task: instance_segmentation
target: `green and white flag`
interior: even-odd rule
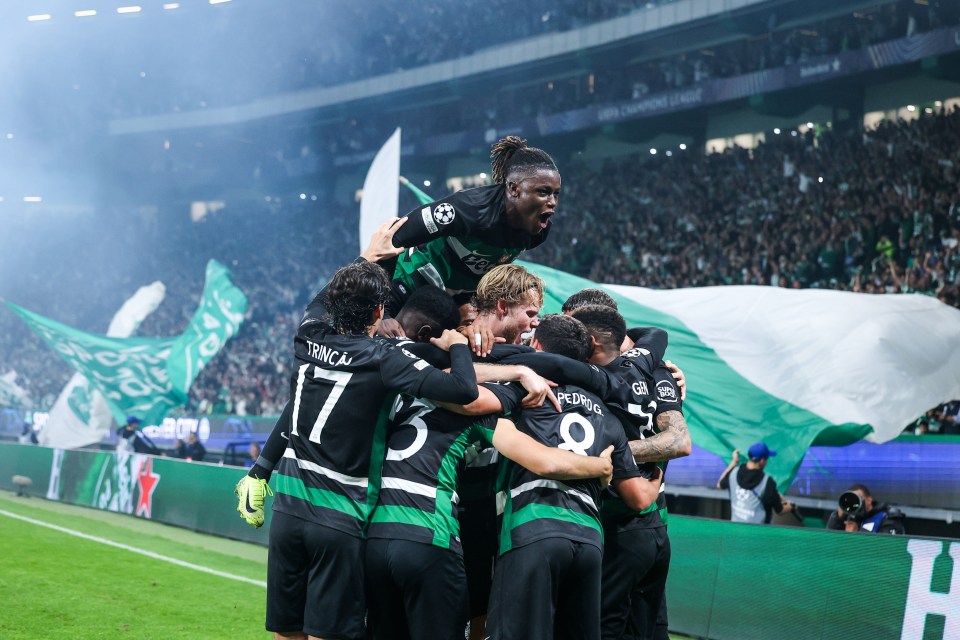
[[[185,396],[193,381],[205,365],[240,328],[247,306],[247,297],[231,282],[229,270],[217,261],[210,260],[206,266],[205,285],[200,304],[185,332],[172,345],[167,370],[174,388],[183,390]]]
[[[925,295],[874,295],[822,290],[790,290],[773,287],[733,286],[662,290],[615,285],[600,286],[614,296],[629,326],[657,326],[670,332],[669,358],[686,372],[689,390],[684,412],[695,444],[727,459],[736,447],[742,452],[761,439],[778,452],[766,468],[785,491],[810,445],[846,445],[865,437],[879,443],[895,438],[908,424],[929,409],[960,396],[960,311]],[[564,272],[532,264],[524,265],[546,280],[545,313],[558,312],[563,301],[576,290],[599,285]]]
[[[127,414],[135,414],[147,424],[157,424],[173,408],[186,402],[190,386],[201,369],[238,330],[247,304],[246,296],[229,281],[229,272],[217,262],[211,260],[207,267],[207,281],[200,305],[186,331],[180,336],[165,338],[112,338],[80,331],[43,317],[10,303],[5,304],[18,315],[73,368],[102,393],[115,419],[121,423]]]
[[[47,421],[38,438],[40,445],[63,449],[78,448],[99,442],[110,433],[113,420],[110,408],[101,393],[95,389],[81,373],[74,373],[52,407]],[[157,282],[141,287],[116,312],[107,329],[107,338],[126,338],[133,334],[140,325],[164,300],[166,289],[162,282]]]
[[[11,370],[0,376],[0,406],[4,406],[30,408],[30,399],[28,393],[15,382],[17,375],[16,371]]]

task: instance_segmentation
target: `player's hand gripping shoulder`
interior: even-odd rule
[[[663,364],[670,372],[676,383],[676,386],[679,388],[681,400],[685,402],[687,394],[687,388],[685,375],[680,368],[669,360],[665,360]]]
[[[397,230],[407,222],[407,217],[401,218],[394,218],[385,222],[378,227],[371,238],[370,243],[360,256],[368,262],[373,263],[388,259],[393,258],[401,254],[406,249],[403,247],[393,247],[393,238]]]
[[[430,341],[433,345],[448,352],[453,345],[467,345],[468,343],[466,337],[456,331],[450,330],[444,330],[442,334],[439,338],[431,338]]]
[[[522,408],[534,408],[542,406],[545,400],[549,400],[559,413],[563,410],[552,389],[556,384],[540,376],[527,367],[521,367],[522,371],[519,383],[527,390],[528,394],[524,398],[522,402]]]
[[[457,331],[464,335],[468,340],[472,350],[478,357],[485,357],[489,355],[495,343],[503,343],[507,341],[504,338],[495,336],[491,330],[476,323],[471,325],[458,327]]]
[[[385,338],[405,338],[406,336],[401,324],[396,319],[384,317],[378,320],[376,334]]]

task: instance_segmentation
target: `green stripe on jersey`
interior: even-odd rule
[[[601,524],[595,517],[565,508],[535,503],[531,503],[514,512],[505,510],[501,530],[501,546],[500,553],[502,554],[512,549],[512,543],[511,532],[523,525],[537,520],[548,519],[590,528],[596,530],[599,534],[602,543],[603,537],[603,532]]]
[[[366,518],[366,512],[364,504],[350,499],[340,494],[324,489],[306,487],[302,479],[277,473],[276,492],[307,501],[312,505],[340,512],[357,519],[362,523]]]
[[[439,471],[436,498],[434,504],[434,509],[436,514],[433,544],[445,548],[449,548],[451,537],[459,534],[459,523],[453,512],[456,507],[453,502],[453,488],[457,487],[460,464],[463,460],[467,446],[473,442],[481,438],[485,439],[488,443],[492,443],[493,431],[476,424],[472,424],[459,435],[452,443],[442,459]],[[444,511],[440,512],[441,504]]]
[[[367,497],[364,515],[365,520],[369,517],[377,503],[381,484],[382,467],[385,457],[387,430],[390,411],[398,395],[397,393],[390,393],[385,399],[378,414],[373,436],[368,477]]]
[[[371,519],[371,523],[396,523],[410,525],[424,528],[428,530],[433,531],[435,527],[435,519],[434,514],[412,507],[392,505],[381,505],[377,506]],[[454,535],[458,534],[459,530],[455,522],[455,528]],[[440,546],[449,547],[449,539],[446,545],[437,545]]]

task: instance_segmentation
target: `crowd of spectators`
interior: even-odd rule
[[[75,220],[26,218],[4,245],[6,256],[23,267],[12,281],[3,282],[2,294],[7,299],[64,324],[95,333],[105,333],[110,317],[137,288],[159,279],[167,289],[162,305],[141,324],[136,336],[171,336],[181,334],[197,307],[202,290],[206,263],[211,257],[230,267],[234,282],[248,297],[248,311],[239,332],[198,376],[191,389],[186,414],[277,415],[288,397],[289,362],[293,335],[305,305],[336,268],[356,255],[356,216],[332,206],[320,210],[316,203],[295,198],[285,201],[239,203],[192,223],[183,211],[140,214],[118,219],[119,211]],[[36,409],[49,409],[73,372],[12,313],[1,312],[0,321],[0,369],[17,371],[17,384],[27,390]],[[45,259],[56,252],[58,260]]]
[[[564,199],[555,236],[532,254],[530,258],[600,281],[659,288],[738,284],[845,289],[866,292],[917,292],[933,295],[956,307],[960,301],[960,193],[957,188],[960,163],[960,109],[947,113],[943,109],[910,122],[885,120],[873,131],[836,134],[830,131],[772,135],[755,149],[732,148],[717,154],[686,152],[618,158],[595,167],[584,165],[564,168]]]
[[[693,151],[610,159],[599,165],[563,165],[564,193],[551,240],[532,252],[528,258],[603,282],[662,288],[741,284],[842,289],[870,293],[918,292],[936,296],[947,304],[960,307],[960,147],[960,109],[942,110],[909,121],[883,121],[875,130],[840,134],[827,130],[772,136],[753,150],[734,148],[711,154]],[[201,373],[190,392],[189,414],[277,415],[288,394],[290,340],[304,305],[335,268],[356,254],[356,208],[296,199],[232,205],[193,223],[185,216],[146,211],[123,221],[107,216],[96,223],[24,220],[21,233],[70,239],[70,253],[51,244],[8,241],[7,256],[25,267],[14,285],[4,287],[7,298],[71,326],[102,333],[113,311],[139,286],[159,277],[168,286],[166,302],[139,327],[138,335],[155,336],[180,334],[197,306],[206,261],[212,257],[228,265],[251,303],[241,331]],[[49,407],[71,372],[9,312],[0,314],[0,351],[5,369],[14,369],[38,407]],[[926,422],[934,432],[956,412],[951,404]]]
[[[825,22],[816,22],[793,28],[778,28],[775,13],[770,16],[769,30],[755,37],[738,39],[730,43],[661,56],[625,65],[616,62],[607,67],[599,63],[572,75],[566,70],[561,78],[544,78],[535,84],[511,85],[497,90],[482,92],[470,99],[433,106],[428,121],[419,109],[399,112],[388,126],[379,119],[358,118],[330,127],[322,136],[332,156],[376,149],[398,124],[407,139],[419,140],[440,133],[501,127],[524,119],[554,114],[587,106],[641,98],[652,93],[681,89],[715,78],[726,78],[803,62],[822,55],[836,54],[958,23],[960,19],[960,5],[941,5],[935,2],[923,6],[905,0],[868,11],[854,13]]]

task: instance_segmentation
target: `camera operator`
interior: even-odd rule
[[[779,514],[794,511],[795,507],[793,503],[786,500],[777,490],[775,481],[763,471],[770,457],[776,455],[776,451],[770,450],[764,442],[758,442],[751,446],[748,451],[749,459],[747,463],[739,467],[739,451],[734,449],[731,463],[722,474],[716,485],[718,489],[728,489],[730,493],[731,509],[731,520],[737,522],[770,523],[774,511]]]
[[[905,534],[904,515],[900,510],[885,503],[879,503],[874,500],[866,486],[861,484],[855,484],[846,492],[839,497],[839,506],[837,510],[831,513],[826,526],[830,529],[851,532],[869,532],[901,535]]]

